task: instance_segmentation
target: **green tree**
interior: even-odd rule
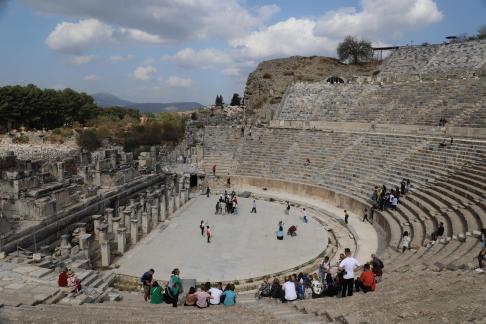
[[[354,64],[355,64],[367,61],[371,59],[373,53],[372,46],[370,42],[362,39],[360,40],[351,36],[346,36],[344,40],[338,45],[337,52],[338,58],[342,61],[349,61]]]
[[[230,105],[233,106],[237,106],[241,105],[241,98],[238,93],[234,93],[232,98],[231,101]]]

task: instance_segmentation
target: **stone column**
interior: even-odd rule
[[[134,198],[130,198],[129,201],[129,207],[133,207],[135,205],[136,199]]]
[[[114,210],[111,208],[106,208],[105,211],[107,221],[108,229],[108,233],[112,233],[113,231],[113,220],[112,222],[114,215]]]
[[[162,222],[164,222],[166,218],[166,204],[165,197],[162,195],[161,195],[159,200],[160,204],[160,215],[159,220]]]
[[[118,252],[123,254],[126,250],[126,228],[122,227],[119,227],[117,231],[117,240]]]
[[[144,235],[148,234],[149,230],[149,216],[147,212],[143,212],[142,217],[142,231]]]
[[[181,206],[181,196],[180,191],[179,193],[175,193],[175,203],[176,209],[179,209]]]
[[[140,205],[139,208],[137,210],[136,219],[137,217],[139,229],[141,228],[142,224],[142,217],[143,209]]]
[[[152,228],[155,228],[157,225],[159,220],[158,205],[159,204],[151,206],[151,214]]]
[[[101,215],[93,215],[92,217],[94,228],[95,239],[98,240],[99,238],[99,227],[101,223]]]
[[[82,234],[84,235],[80,236],[80,249],[84,251],[85,257],[89,259],[90,255],[90,239],[92,235],[90,234]]]
[[[131,223],[132,215],[132,211],[128,210],[125,210],[124,213],[124,226],[126,229],[129,234],[130,232]]]
[[[138,219],[131,219],[131,232],[130,236],[131,242],[132,244],[136,244],[138,239]]]
[[[110,264],[111,259],[110,250],[110,242],[108,241],[102,241],[101,244],[101,265],[104,267],[108,267]]]
[[[117,242],[118,237],[117,233],[120,226],[120,222],[121,218],[119,217],[114,217],[112,221],[113,221],[113,228],[112,228],[114,235],[114,241]]]
[[[65,234],[61,235],[61,247],[60,245],[61,253],[61,258],[67,258],[70,256],[70,252],[71,246],[69,242],[69,239],[70,235],[68,234]]]
[[[86,234],[86,223],[79,223],[77,224],[78,230],[79,237],[80,236],[84,234]]]
[[[120,223],[121,225],[124,221],[123,216],[123,212],[124,208],[120,206],[120,207],[117,208],[117,212],[116,215],[117,217],[121,217],[121,223]]]
[[[84,250],[88,248],[89,248],[89,239],[91,236],[91,234],[81,234],[79,238],[79,242],[80,250]]]
[[[172,213],[174,213],[177,209],[177,204],[176,202],[177,198],[176,200],[177,195],[174,189],[172,199],[172,207],[173,205]]]
[[[107,239],[107,235],[108,225],[104,223],[99,226],[99,235],[98,239],[100,243],[106,241]]]
[[[139,199],[140,206],[142,214],[144,211],[145,213],[145,196],[144,194],[140,194]]]

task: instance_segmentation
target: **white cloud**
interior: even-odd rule
[[[134,73],[133,71],[133,76],[138,80],[146,80],[150,79],[151,75],[152,74],[158,71],[157,70],[155,67],[148,65],[150,66],[141,66],[135,69]]]
[[[71,53],[81,53],[92,46],[109,40],[113,34],[113,29],[109,26],[95,19],[84,19],[86,20],[81,20],[77,23],[62,22],[58,24],[52,32],[47,37],[46,42],[49,48],[57,51]]]
[[[231,55],[219,49],[209,48],[203,49],[196,51],[191,48],[186,48],[179,51],[173,56],[165,56],[161,58],[164,60],[171,60],[175,62],[180,66],[186,68],[210,68],[220,66],[231,63],[232,61]]]
[[[95,81],[99,78],[96,76],[97,75],[91,74],[86,76],[82,79],[85,81]]]
[[[120,35],[122,35],[128,39],[142,44],[163,44],[169,42],[160,37],[160,36],[148,33],[142,30],[127,28],[121,28],[119,31]]]
[[[82,19],[89,17],[100,24],[103,37],[107,31],[111,32],[109,37],[117,36],[123,41],[135,41],[139,43],[152,44],[180,43],[195,40],[219,39],[226,40],[260,27],[280,9],[275,5],[266,5],[250,10],[241,5],[239,0],[184,0],[180,1],[158,0],[133,0],[129,1],[119,0],[66,0],[23,0],[42,12]],[[100,37],[86,37],[82,39],[76,38],[70,41],[70,46],[77,50],[86,45],[88,39],[95,41]],[[65,46],[54,45],[52,40],[50,48],[57,50],[67,50]],[[82,20],[76,24],[65,22],[61,23],[62,27],[80,24],[86,20]]]
[[[331,36],[334,38],[341,38],[346,35],[357,35],[369,38],[377,38],[386,36],[394,38],[400,38],[403,32],[418,29],[433,23],[438,22],[444,17],[434,0],[361,0],[361,11],[354,7],[343,8],[339,10],[328,12],[318,19],[315,32],[320,36]]]
[[[223,69],[223,74],[226,76],[234,77],[238,77],[241,76],[241,72],[239,68],[233,67],[230,67]]]
[[[125,56],[116,55],[110,56],[108,60],[111,63],[118,63],[130,60],[134,58],[134,56],[130,54],[129,54]]]
[[[93,57],[94,56],[76,56],[72,58],[71,61],[72,64],[79,65],[86,64],[92,61]]]
[[[254,32],[248,35],[230,41],[230,45],[244,56],[248,58],[263,58],[273,56],[306,55],[319,54],[336,46],[336,42],[331,40],[326,37],[319,37],[314,34],[314,29],[316,25],[316,21],[309,19],[303,19],[289,18],[288,20],[277,23],[259,31]]]
[[[183,78],[176,76],[170,76],[168,80],[167,81],[168,85],[172,87],[190,87],[192,84],[192,79],[190,78]]]

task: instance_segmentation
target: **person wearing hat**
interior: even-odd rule
[[[71,292],[79,292],[81,289],[81,284],[80,280],[76,277],[74,271],[70,269],[67,273],[68,278],[67,281],[67,285],[71,290]]]

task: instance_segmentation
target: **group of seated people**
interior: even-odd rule
[[[203,283],[198,291],[195,287],[190,287],[189,291],[186,297],[185,296],[184,306],[189,306],[196,307],[201,309],[209,307],[211,305],[217,305],[232,306],[236,304],[236,299],[235,286],[229,282],[223,291],[223,283],[218,283],[215,287],[211,287],[211,283],[207,282],[204,285]],[[161,303],[174,304],[172,298],[167,298],[167,291],[164,291],[157,281],[154,281],[151,286],[149,299],[151,304],[163,304]]]
[[[279,278],[274,278],[272,283],[267,276],[256,293],[256,298],[268,297],[278,299],[285,303],[291,301],[316,298],[337,296],[345,297],[346,295],[351,296],[353,288],[357,292],[362,291],[365,293],[375,291],[377,282],[380,282],[383,274],[383,262],[376,255],[372,255],[372,260],[363,266],[363,271],[355,281],[354,274],[351,274],[352,279],[345,278],[346,274],[350,272],[348,265],[355,269],[359,264],[355,259],[351,257],[348,249],[346,249],[346,254],[341,254],[335,275],[331,275],[331,267],[329,261],[329,257],[326,256],[320,265],[318,273],[312,274],[299,273],[290,275],[285,277],[282,284]],[[349,284],[351,280],[351,293]]]
[[[82,289],[80,280],[78,279],[73,270],[65,268],[63,268],[58,277],[58,286],[61,287],[66,287],[71,291],[69,292],[76,293],[81,292]]]
[[[236,298],[235,287],[233,283],[228,283],[224,289],[222,283],[218,283],[215,287],[211,287],[211,283],[207,282],[205,284],[201,284],[200,290],[198,292],[195,287],[191,287],[185,299],[184,306],[194,306],[201,309],[209,307],[211,305],[217,305],[232,306],[236,304]]]

